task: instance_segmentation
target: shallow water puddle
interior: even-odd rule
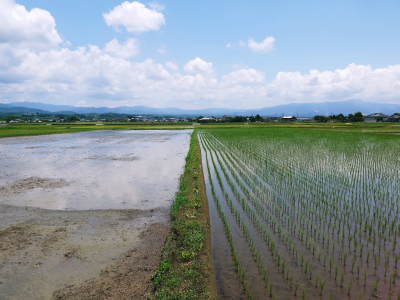
[[[44,136],[0,139],[0,204],[37,207],[46,209],[65,210],[121,209],[142,209],[165,208],[169,206],[177,189],[179,178],[183,170],[185,159],[189,146],[191,130],[146,130],[142,131],[103,131]]]

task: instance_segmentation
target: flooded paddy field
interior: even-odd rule
[[[400,223],[399,219],[400,211],[400,140],[396,136],[287,128],[251,128],[221,129],[202,129],[198,136],[201,144],[207,196],[209,200],[213,256],[219,296],[224,299],[372,299],[376,298],[397,299],[400,295]]]
[[[129,299],[145,295],[148,291],[150,278],[158,266],[162,245],[169,229],[169,208],[176,192],[188,149],[191,130],[167,131],[101,131],[45,136],[10,138],[0,139],[0,299],[83,299],[88,298]]]

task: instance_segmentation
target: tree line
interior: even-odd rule
[[[318,115],[314,116],[314,120],[318,122],[338,121],[339,122],[362,122],[364,121],[364,117],[362,113],[361,112],[357,112],[354,114],[349,114],[346,116],[342,114],[325,116],[321,115]]]

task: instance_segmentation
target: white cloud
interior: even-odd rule
[[[233,48],[237,47],[242,48],[247,48],[254,52],[259,53],[268,53],[272,51],[274,49],[276,40],[274,36],[268,36],[263,40],[259,42],[255,41],[254,39],[250,39],[246,42],[242,40],[236,43],[232,43],[230,42],[226,44],[226,48]]]
[[[188,73],[194,74],[197,73],[209,73],[209,74],[213,72],[213,65],[211,62],[207,62],[198,57],[195,58],[186,63],[185,67],[184,65],[184,70]]]
[[[275,42],[275,38],[271,36],[270,36],[259,42],[254,41],[256,40],[251,39],[248,41],[247,46],[250,49],[254,52],[261,53],[266,53],[271,52],[274,48]]]
[[[46,10],[35,8],[29,11],[22,5],[16,4],[14,0],[0,0],[0,43],[4,43],[32,48],[45,48],[57,46],[62,42],[62,40],[56,29],[56,23],[52,15]]]
[[[139,52],[139,48],[138,41],[135,39],[129,38],[131,39],[126,40],[125,43],[121,43],[116,39],[114,39],[107,43],[104,49],[108,53],[114,55],[114,56],[127,59],[137,55]]]
[[[167,69],[174,72],[178,72],[179,70],[179,65],[173,62],[166,62],[165,65]]]
[[[153,7],[148,7],[142,3],[137,1],[130,2],[126,1],[121,4],[113,8],[110,12],[103,14],[103,16],[107,24],[108,25],[118,30],[121,26],[125,28],[128,32],[133,33],[138,33],[155,30],[159,30],[161,26],[165,24],[165,19],[163,14],[159,10],[159,5],[156,10],[153,4]]]
[[[220,77],[213,72],[212,63],[196,58],[184,65],[182,73],[180,66],[173,62],[159,63],[149,59],[141,62],[132,61],[110,53],[94,45],[73,50],[62,48],[34,53],[23,53],[18,56],[19,60],[6,68],[0,68],[0,99],[25,100],[37,100],[63,104],[69,98],[69,104],[86,103],[90,105],[143,105],[164,107],[173,106],[190,108],[199,107],[235,107],[240,108],[259,107],[296,102],[335,101],[353,99],[398,103],[400,98],[400,64],[376,69],[369,66],[351,64],[344,68],[330,71],[312,70],[306,73],[292,72],[280,72],[272,81],[267,82],[263,73],[258,70],[248,68],[236,70]],[[0,48],[0,57],[5,49]]]
[[[242,69],[234,71],[222,77],[222,81],[226,83],[233,84],[249,83],[251,84],[258,83],[262,83],[265,79],[265,77],[263,73],[254,69],[249,68],[251,69]]]
[[[165,8],[165,6],[157,2],[151,2],[147,4],[149,5],[148,6],[152,9],[158,11],[163,11]]]
[[[400,65],[396,65],[374,69],[370,66],[351,64],[344,68],[330,71],[311,70],[305,74],[297,72],[279,72],[276,77],[268,86],[268,95],[280,99],[285,102],[308,102],[333,101],[355,99],[399,103],[400,93]]]
[[[295,72],[279,72],[271,82],[266,81],[264,73],[246,66],[238,66],[238,70],[219,76],[215,73],[213,63],[196,57],[182,66],[174,62],[159,63],[151,59],[136,62],[132,57],[139,51],[136,39],[129,39],[123,42],[115,39],[103,46],[87,46],[74,49],[67,48],[61,44],[61,39],[56,30],[54,18],[47,11],[34,9],[30,11],[10,0],[0,0],[0,101],[38,101],[63,104],[106,105],[142,105],[163,107],[172,106],[187,108],[212,107],[230,107],[241,108],[260,107],[293,102],[334,101],[353,99],[400,103],[400,64],[379,68],[369,66],[352,64],[336,70],[311,70],[305,73]],[[4,28],[12,31],[16,36],[10,35]]]

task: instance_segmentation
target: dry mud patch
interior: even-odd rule
[[[151,278],[158,266],[162,246],[168,231],[168,212],[164,210],[111,210],[89,211],[57,211],[0,205],[0,299],[145,299],[149,290]]]
[[[110,266],[100,272],[100,276],[80,284],[71,285],[57,291],[53,295],[55,299],[147,299],[151,294],[151,278],[158,266],[163,241],[160,237],[165,237],[168,231],[167,225],[159,224],[154,224],[150,226],[140,235],[142,242],[135,248],[126,252]]]
[[[23,193],[30,190],[38,188],[45,189],[50,189],[61,188],[68,185],[69,183],[63,179],[56,179],[36,177],[30,177],[21,179],[14,182],[14,183],[3,186],[0,186],[0,197],[4,197],[9,195]]]

